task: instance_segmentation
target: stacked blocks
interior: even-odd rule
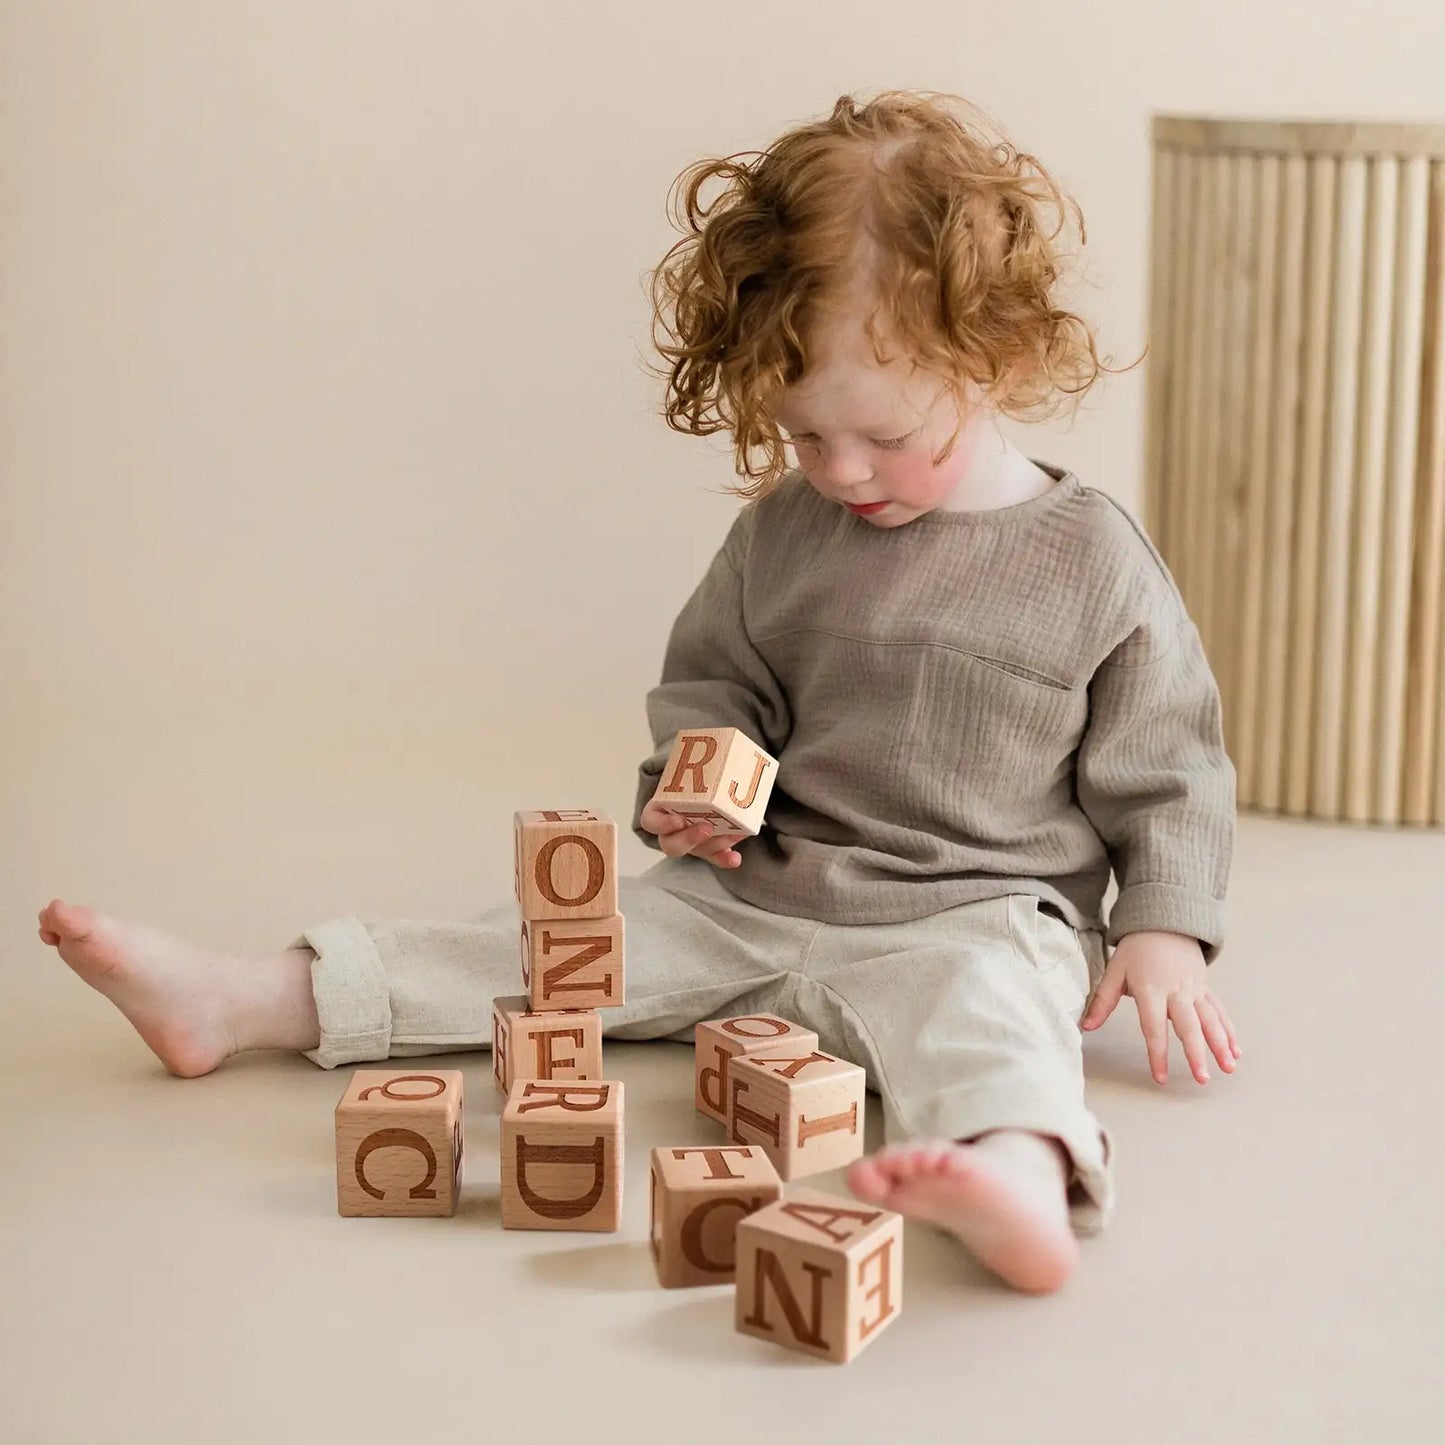
[[[596,1010],[624,1003],[624,922],[618,908],[616,823],[588,809],[522,811],[514,814],[514,890],[521,912],[521,996],[499,996],[493,1003],[493,1073],[498,1090],[509,1096],[517,1080],[600,1081],[602,1024]]]
[[[519,1079],[513,1086],[501,1118],[501,1217],[503,1228],[553,1230],[617,1231],[621,1222],[624,1140],[622,1083],[608,1080],[593,1084],[558,1084]]]
[[[760,1148],[722,1145],[657,1148],[651,1154],[649,1239],[660,1282],[665,1288],[731,1282],[735,1277],[735,1240],[738,1220],[781,1198],[782,1185],[774,1166]]]
[[[735,1321],[739,1331],[840,1363],[848,1362],[900,1313],[902,1297],[903,1219],[895,1212],[856,1205],[816,1190],[800,1190],[742,1220],[737,1227],[737,1287]]]
[[[671,813],[695,823],[710,820],[718,830],[754,835],[760,831],[767,803],[777,772],[777,761],[736,728],[679,731],[652,799]]]
[[[356,1069],[335,1111],[338,1211],[343,1216],[453,1216],[460,1188],[463,1145],[462,1073],[456,1069],[410,1072],[382,1069]]]

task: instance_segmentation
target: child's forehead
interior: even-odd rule
[[[941,383],[918,374],[909,376],[906,368],[883,369],[852,361],[833,364],[821,372],[783,390],[773,408],[775,417],[783,424],[805,429],[813,422],[844,417],[861,430],[882,430],[902,424],[915,425],[930,409]]]

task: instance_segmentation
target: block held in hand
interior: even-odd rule
[[[692,823],[709,819],[717,830],[755,835],[760,831],[778,767],[778,762],[737,728],[681,730],[677,736],[652,799],[660,806]]]

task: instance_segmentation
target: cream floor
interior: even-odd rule
[[[330,1114],[345,1080],[290,1054],[251,1054],[196,1082],[169,1078],[112,1010],[34,938],[33,910],[56,892],[178,927],[210,942],[257,948],[363,897],[383,909],[439,907],[481,856],[505,891],[505,824],[515,798],[469,799],[499,826],[446,838],[441,869],[422,867],[417,845],[447,817],[443,792],[368,833],[376,799],[338,775],[283,845],[259,847],[282,803],[238,788],[225,828],[196,829],[205,812],[172,756],[134,799],[103,788],[106,758],[67,754],[10,783],[0,882],[4,1190],[0,1190],[0,1439],[17,1442],[458,1439],[739,1441],[753,1439],[1141,1442],[1410,1442],[1441,1438],[1441,1339],[1445,1337],[1440,1032],[1445,1012],[1445,837],[1244,819],[1234,873],[1231,944],[1214,973],[1245,1046],[1238,1074],[1195,1085],[1175,1044],[1168,1086],[1151,1083],[1130,1001],[1086,1044],[1092,1102],[1117,1136],[1119,1208],[1109,1233],[1086,1242],[1081,1270],[1059,1296],[1031,1300],[994,1285],[942,1237],[909,1227],[904,1315],[849,1367],[824,1366],[732,1333],[730,1290],[661,1291],[645,1247],[645,1156],[652,1145],[715,1138],[689,1104],[689,1053],[682,1045],[608,1045],[613,1068],[629,1085],[626,1227],[613,1238],[502,1232],[496,1210],[497,1105],[484,1053],[449,1056],[469,1086],[464,1207],[452,1221],[344,1220],[335,1215]],[[648,861],[629,838],[624,867]]]

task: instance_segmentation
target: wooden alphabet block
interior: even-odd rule
[[[740,1220],[736,1235],[737,1261],[736,1328],[741,1332],[839,1363],[847,1363],[899,1315],[902,1305],[903,1217],[895,1212],[860,1205],[816,1190],[802,1189]]]
[[[463,1074],[458,1070],[407,1072],[385,1069],[356,1069],[335,1110],[337,1166],[338,1210],[342,1216],[433,1216],[454,1214],[460,1188],[463,1145]]]
[[[735,1237],[738,1220],[781,1197],[783,1184],[766,1154],[757,1147],[717,1145],[652,1149],[650,1177],[650,1241],[660,1283],[666,1288],[731,1282],[735,1277]]]
[[[863,1155],[866,1076],[864,1068],[822,1052],[790,1049],[785,1053],[770,1051],[753,1052],[732,1061],[728,1089],[728,1135],[730,1142],[761,1144],[786,1182],[838,1167]]]
[[[701,1112],[721,1124],[727,1124],[729,1062],[734,1058],[747,1053],[788,1051],[806,1053],[817,1048],[818,1034],[774,1015],[748,1015],[711,1020],[695,1025],[695,1107]]]
[[[501,1211],[503,1228],[615,1232],[620,1227],[623,1184],[623,1084],[615,1080],[581,1084],[518,1080],[512,1087],[501,1117]]]
[[[514,814],[514,887],[524,920],[610,918],[618,913],[617,866],[617,824],[589,809],[525,810]]]
[[[620,912],[602,920],[523,920],[521,935],[523,985],[534,1011],[565,1009],[616,1007],[625,1002],[624,955],[624,916]]]
[[[591,1009],[556,1010],[540,1013],[530,1010],[525,996],[500,996],[493,999],[493,1078],[501,1092],[509,1094],[516,1080],[569,1081],[602,1079],[602,1030],[600,1016]]]
[[[755,835],[761,830],[766,806],[777,772],[777,761],[737,728],[681,730],[677,736],[652,798],[662,807],[693,822],[710,819],[718,829]]]

